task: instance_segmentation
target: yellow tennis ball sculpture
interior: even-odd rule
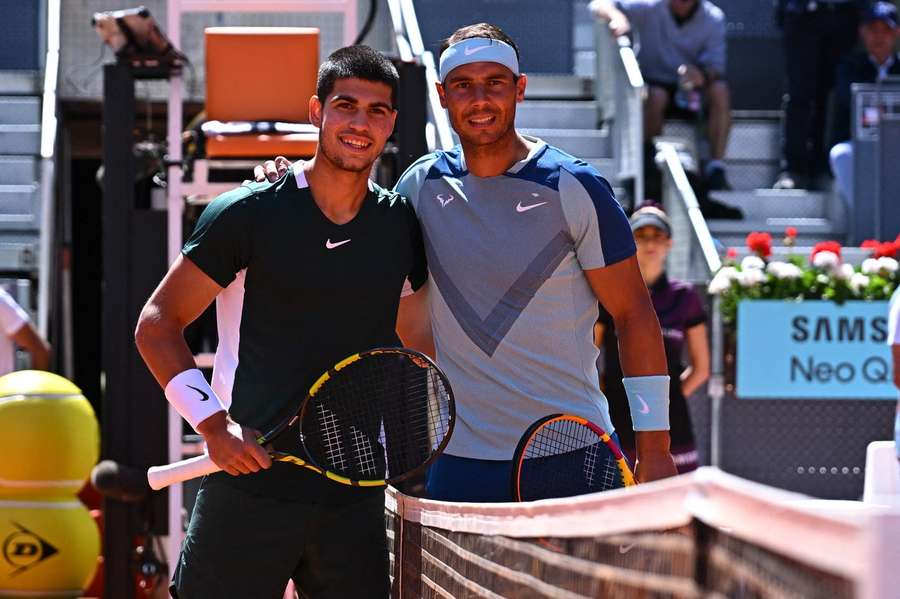
[[[87,478],[99,455],[99,427],[93,409],[78,387],[63,377],[47,372],[30,370],[11,373],[0,378],[0,483],[0,498],[14,498],[25,497],[32,499],[68,498],[76,494]]]
[[[100,544],[99,530],[86,507],[75,499],[64,501],[0,500],[0,597],[80,597],[83,589],[91,580],[97,567]]]

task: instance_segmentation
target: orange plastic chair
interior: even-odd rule
[[[309,123],[308,100],[314,94],[319,60],[319,30],[315,28],[285,27],[214,27],[205,29],[206,63],[206,112],[208,121],[232,122],[236,121]],[[282,155],[294,158],[311,157],[315,152],[319,133],[313,131],[300,133],[273,133],[209,134],[206,141],[207,159],[255,158]]]

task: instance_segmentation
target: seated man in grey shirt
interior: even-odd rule
[[[710,145],[710,159],[704,168],[709,189],[730,189],[725,174],[723,160],[731,124],[729,88],[723,78],[726,58],[725,19],[723,12],[711,2],[702,0],[594,0],[589,7],[597,17],[609,21],[610,30],[617,36],[625,35],[634,28],[638,31],[640,46],[637,57],[648,89],[644,107],[644,135],[647,142],[662,132],[665,115],[673,113],[672,108],[696,114],[704,105],[708,116],[707,127]]]

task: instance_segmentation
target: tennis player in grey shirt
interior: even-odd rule
[[[648,142],[661,133],[665,117],[677,107],[682,112],[696,112],[701,106],[693,106],[686,100],[684,106],[674,106],[679,91],[698,94],[708,114],[708,130],[711,158],[704,169],[710,189],[729,189],[723,163],[730,127],[730,91],[723,77],[726,65],[725,15],[716,5],[706,0],[594,0],[589,7],[597,17],[608,21],[613,34],[620,37],[636,29],[639,49],[637,57],[648,91],[644,113],[644,135]]]

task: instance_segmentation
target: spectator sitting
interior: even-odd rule
[[[730,128],[730,91],[723,78],[726,58],[725,19],[723,12],[709,0],[618,0],[594,0],[589,7],[598,18],[609,20],[609,26],[615,36],[626,35],[634,26],[640,35],[640,47],[637,57],[649,90],[644,105],[644,135],[647,143],[662,132],[665,115],[677,114],[676,108],[696,116],[705,105],[708,112],[708,132],[711,158],[704,168],[708,187],[712,190],[730,189],[725,174],[723,160]]]
[[[15,350],[17,345],[30,353],[31,359],[31,369],[46,370],[49,366],[49,356],[50,348],[47,343],[34,328],[30,322],[28,315],[10,295],[0,286],[0,326],[4,339],[0,340],[0,375],[7,374],[15,369]]]
[[[832,127],[834,144],[830,152],[830,162],[838,187],[849,207],[853,208],[853,149],[851,129],[851,84],[856,83],[875,83],[890,75],[900,75],[900,55],[893,49],[900,34],[897,9],[889,2],[880,1],[875,3],[865,12],[860,30],[864,50],[848,57],[838,66],[836,78],[834,123]]]

